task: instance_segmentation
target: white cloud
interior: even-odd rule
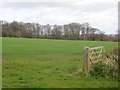
[[[16,21],[31,22],[38,22],[41,24],[64,24],[68,23],[75,22],[81,23],[86,22],[90,23],[91,26],[98,28],[101,30],[106,32],[107,33],[116,33],[117,27],[117,21],[118,17],[117,8],[117,1],[119,0],[85,0],[79,1],[81,0],[75,0],[77,1],[67,2],[62,2],[62,1],[58,3],[59,2],[51,2],[35,3],[29,3],[31,2],[26,3],[22,2],[23,3],[5,3],[1,6],[0,11],[0,19],[5,20],[10,22],[16,20]]]

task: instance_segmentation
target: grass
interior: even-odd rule
[[[84,47],[86,46],[93,47],[97,46],[104,45],[106,52],[108,52],[113,48],[117,48],[118,44],[115,42],[109,42],[89,41],[83,41],[61,40],[55,40],[35,39],[15,38],[3,38],[2,41],[2,45],[3,53],[2,51],[3,59],[3,64],[2,68],[3,68],[2,78],[2,82],[3,88],[101,88],[99,87],[106,88],[113,88],[118,87],[118,83],[117,80],[114,80],[101,77],[97,78],[89,76],[85,76],[82,72],[83,68],[84,52]]]

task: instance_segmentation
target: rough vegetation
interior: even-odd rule
[[[106,53],[103,54],[104,58],[100,61],[97,62],[92,65],[91,66],[90,74],[93,76],[102,76],[107,78],[118,79],[118,69],[119,71],[118,67],[119,63],[118,62],[118,49],[116,48],[114,49],[110,52],[106,54]]]

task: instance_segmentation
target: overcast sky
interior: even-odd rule
[[[120,0],[68,0],[70,1],[66,0],[40,0],[42,1],[37,0],[31,1],[33,0],[27,1],[29,0],[21,0],[21,2],[18,2],[18,0],[4,0],[0,1],[0,20],[4,20],[10,22],[14,21],[38,23],[43,24],[59,24],[61,25],[73,22],[82,23],[87,22],[93,27],[97,28],[106,33],[117,33],[118,23],[118,1]]]

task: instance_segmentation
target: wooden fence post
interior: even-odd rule
[[[90,61],[89,58],[90,60],[89,56],[89,52],[90,48],[89,47],[85,47],[84,50],[84,69],[85,73],[88,73],[89,68],[90,64]]]

